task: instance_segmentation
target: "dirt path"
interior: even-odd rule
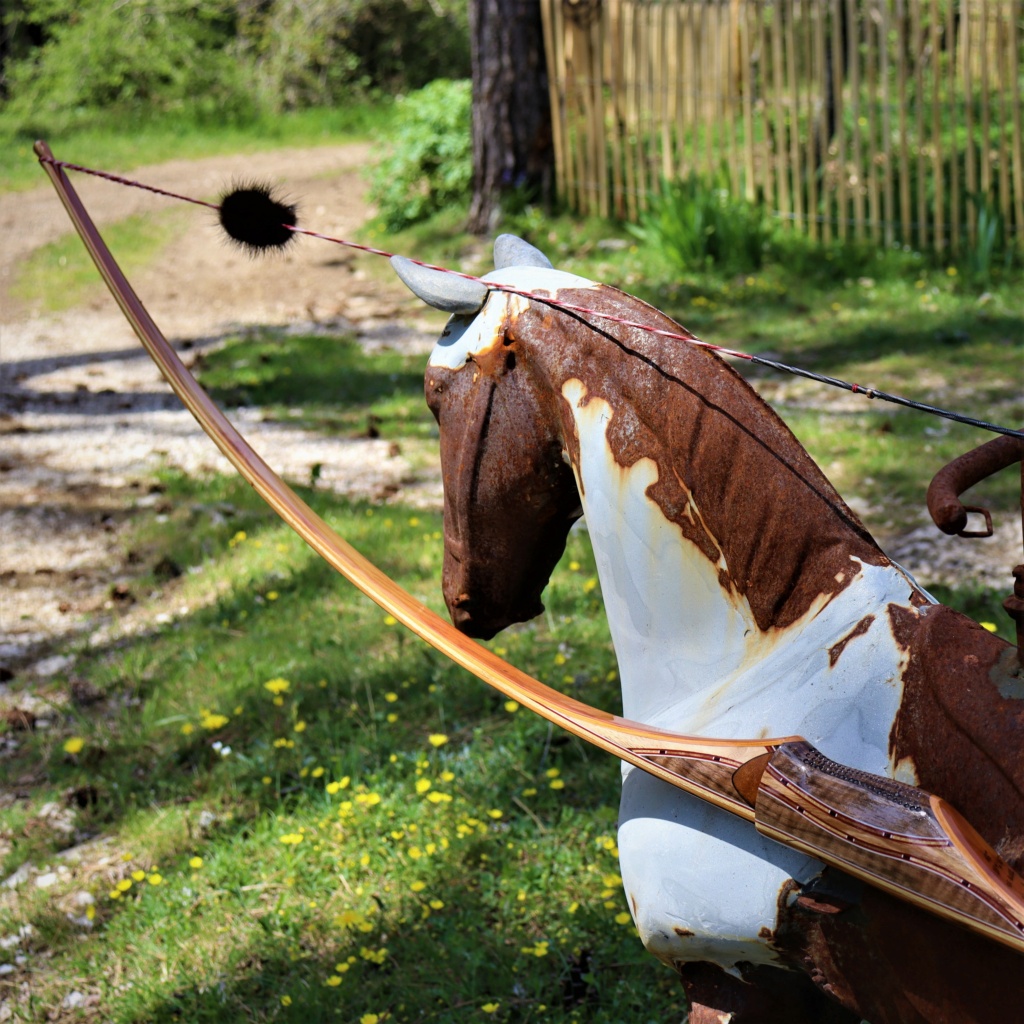
[[[171,394],[102,285],[78,308],[55,315],[11,298],[10,289],[18,265],[37,247],[67,234],[71,224],[49,185],[27,192],[0,196],[0,435],[0,675],[31,665],[43,676],[61,665],[47,656],[55,643],[84,631],[103,636],[114,612],[113,589],[140,570],[127,562],[122,535],[131,510],[158,500],[148,489],[156,466],[175,466],[194,473],[228,466]],[[371,258],[306,238],[280,256],[255,261],[225,243],[210,212],[76,174],[73,182],[99,226],[139,213],[186,209],[190,226],[148,271],[132,276],[134,286],[165,333],[183,352],[199,351],[246,324],[280,325],[289,329],[354,329],[365,343],[426,351],[436,337],[440,315],[427,318],[401,285],[366,270]],[[232,182],[254,176],[283,183],[306,223],[325,233],[347,237],[366,220],[368,146],[359,144],[167,163],[132,172],[139,180],[188,195],[211,199]],[[314,462],[324,464],[323,482],[341,492],[362,496],[398,495],[423,505],[440,504],[437,472],[411,469],[404,457],[390,455],[387,442],[328,439],[261,421],[258,410],[243,410],[235,419],[257,449],[285,476],[305,481]]]

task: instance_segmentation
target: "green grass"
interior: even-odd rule
[[[333,144],[379,138],[387,132],[392,116],[392,104],[383,98],[372,101],[358,101],[340,108],[317,108],[285,113],[241,126],[222,126],[170,120],[141,120],[129,130],[113,111],[98,115],[92,126],[45,138],[57,158],[92,167],[123,170],[173,159],[190,159],[236,153]],[[32,148],[35,139],[13,133],[0,117],[0,192],[37,187],[44,181]]]
[[[384,350],[367,359],[352,339],[259,331],[232,339],[221,348],[201,357],[201,380],[214,399],[225,406],[259,405],[276,421],[288,422],[333,434],[365,436],[369,430],[388,440],[424,439],[438,436],[436,425],[423,400],[423,357]]]
[[[56,867],[60,840],[38,825],[41,806],[67,792],[88,794],[74,816],[79,831],[106,836],[101,863],[43,891],[26,886],[18,902],[5,901],[3,933],[31,922],[32,1004],[10,989],[17,1019],[38,1019],[74,988],[99,997],[98,1015],[110,1021],[351,1020],[388,1013],[393,1020],[664,1020],[682,1016],[682,999],[671,974],[643,953],[627,915],[613,848],[619,765],[516,708],[415,641],[310,554],[238,481],[218,478],[200,484],[173,475],[162,481],[170,518],[141,514],[133,544],[148,565],[166,556],[187,572],[152,608],[187,605],[190,612],[131,639],[83,652],[74,671],[102,696],[87,708],[66,707],[59,729],[24,737],[11,771],[35,767],[37,783],[4,817],[13,845],[3,868],[8,872],[27,859]],[[607,708],[618,700],[614,662],[597,596],[583,584],[595,573],[589,549],[575,537],[550,590],[548,615],[494,643],[516,663]],[[313,493],[312,503],[339,531],[421,598],[437,607],[441,521],[435,515],[352,505]],[[92,927],[70,920],[64,910],[82,890],[95,898]],[[78,754],[64,753],[69,735],[84,741]],[[49,691],[59,701],[66,681],[56,679]]]
[[[81,304],[92,294],[103,294],[105,287],[100,276],[77,234],[71,231],[53,242],[37,248],[17,268],[10,290],[12,297],[47,311],[55,312],[73,308]],[[134,215],[112,223],[104,228],[105,239],[117,255],[122,268],[130,277],[157,261],[166,247],[188,229],[188,213],[180,210],[169,210],[154,214]]]

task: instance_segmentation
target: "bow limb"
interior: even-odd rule
[[[230,462],[273,510],[340,574],[434,648],[510,698],[575,735],[697,797],[749,820],[764,834],[903,898],[1024,952],[1024,883],[947,803],[923,791],[833,763],[799,737],[752,740],[717,740],[669,733],[593,708],[537,681],[462,634],[410,595],[342,539],[282,481],[249,445],[188,372],[131,287],[45,141],[33,148],[106,284],[140,340],[179,399]]]

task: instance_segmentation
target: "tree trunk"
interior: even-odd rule
[[[538,193],[546,200],[550,194],[553,160],[550,107],[539,0],[471,0],[469,10],[473,94],[472,121],[474,176],[468,230],[482,235],[495,229],[500,213],[501,193],[518,188]]]

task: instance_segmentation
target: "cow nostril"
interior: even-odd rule
[[[453,606],[460,609],[466,609],[471,603],[471,597],[466,593],[461,593],[453,600]]]

